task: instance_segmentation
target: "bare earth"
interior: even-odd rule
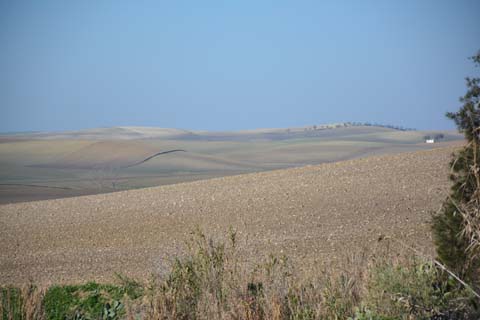
[[[75,282],[89,280],[110,281],[116,272],[136,277],[145,277],[154,272],[162,272],[172,257],[182,249],[192,230],[199,225],[208,235],[223,236],[231,225],[238,230],[245,261],[253,262],[271,252],[287,254],[304,267],[309,268],[321,262],[332,261],[345,252],[374,244],[381,234],[402,239],[427,253],[431,252],[431,240],[428,223],[432,211],[438,210],[448,188],[448,165],[451,154],[459,145],[449,147],[391,155],[386,155],[319,165],[226,177],[207,180],[99,195],[4,205],[0,205],[0,284],[33,281],[39,283],[62,282]]]

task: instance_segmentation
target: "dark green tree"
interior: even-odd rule
[[[480,276],[480,140],[480,78],[466,78],[467,92],[460,100],[463,105],[457,112],[448,112],[446,116],[454,121],[459,131],[464,134],[467,141],[465,146],[453,156],[451,163],[452,172],[450,178],[453,183],[450,194],[444,203],[441,211],[433,219],[432,228],[439,260],[462,277],[478,287]],[[480,66],[480,50],[472,59],[477,67]]]

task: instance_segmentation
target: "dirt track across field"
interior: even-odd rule
[[[396,237],[416,246],[425,252],[431,252],[431,239],[428,224],[431,212],[438,210],[448,190],[448,166],[450,155],[458,145],[432,150],[373,157],[326,164],[243,175],[107,194],[6,205],[0,205],[0,284],[20,283],[32,280],[37,283],[74,282],[89,280],[110,281],[116,272],[137,277],[145,277],[154,272],[162,271],[175,254],[179,253],[193,229],[198,225],[210,236],[224,235],[230,226],[236,229],[242,242],[241,251],[247,261],[257,260],[271,252],[285,253],[307,268],[320,261],[331,261],[344,252],[358,249],[376,242],[380,234]]]

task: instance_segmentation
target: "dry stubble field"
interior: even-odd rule
[[[163,272],[174,256],[180,253],[192,230],[198,226],[211,236],[224,236],[230,227],[237,229],[241,241],[240,251],[246,263],[255,263],[269,253],[286,253],[303,270],[314,268],[323,263],[334,261],[342,255],[371,246],[377,242],[380,235],[396,237],[428,253],[433,252],[428,223],[432,212],[438,209],[449,186],[448,175],[450,155],[460,144],[455,144],[443,148],[390,155],[385,155],[305,167],[242,175],[136,190],[89,196],[15,204],[0,205],[0,283],[67,283],[89,280],[110,281],[116,272],[140,278],[146,277],[153,272]]]

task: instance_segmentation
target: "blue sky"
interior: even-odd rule
[[[451,129],[454,125],[444,117],[445,112],[459,107],[458,97],[465,92],[464,77],[480,74],[467,58],[480,49],[480,1],[257,1],[10,1],[0,0],[0,131],[61,130],[129,125],[215,130],[231,130],[266,127],[287,127],[346,121],[368,121],[426,129]]]

